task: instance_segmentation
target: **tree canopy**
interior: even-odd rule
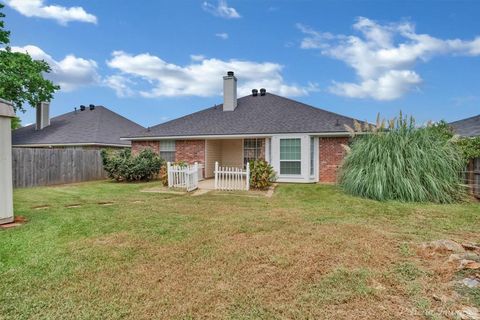
[[[44,73],[49,73],[51,69],[47,62],[40,60],[35,60],[27,53],[13,52],[10,47],[10,32],[5,30],[3,18],[6,16],[0,11],[0,46],[4,46],[0,51],[0,97],[4,99],[12,101],[15,112],[21,111],[25,111],[24,105],[27,103],[34,108],[38,103],[52,100],[54,92],[61,88],[49,80],[44,78]],[[0,10],[5,6],[0,3]]]

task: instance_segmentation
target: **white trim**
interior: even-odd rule
[[[92,143],[69,143],[67,144],[26,144],[12,145],[12,147],[43,147],[72,146],[103,146],[122,147],[131,147],[131,145],[119,144],[112,144]]]
[[[139,137],[121,137],[120,140],[133,141],[142,140],[151,140],[184,139],[198,140],[209,139],[222,139],[245,138],[243,137],[252,138],[257,138],[277,136],[303,135],[323,137],[348,137],[352,135],[348,132],[322,132],[314,133],[302,132],[297,133],[285,133],[263,134],[243,134],[221,135],[204,135],[182,136],[155,136],[147,137],[149,136]],[[361,134],[366,134],[363,132],[361,133],[356,133],[356,135]]]

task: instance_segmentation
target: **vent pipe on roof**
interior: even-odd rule
[[[80,105],[80,111],[85,111],[86,108],[85,105]]]
[[[224,96],[223,111],[234,111],[237,106],[237,79],[234,75],[234,71],[228,71],[226,76],[223,77],[223,84]]]
[[[261,88],[260,90],[260,94],[261,96],[265,96],[266,93],[266,89],[265,88]]]
[[[258,90],[256,89],[252,89],[252,96],[257,96],[258,94]]]
[[[94,110],[95,109],[95,105],[94,104],[90,104],[89,107],[90,110]]]
[[[49,103],[47,102],[42,102],[37,105],[36,110],[36,130],[41,130],[50,125],[49,110]]]

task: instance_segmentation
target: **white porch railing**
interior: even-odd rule
[[[169,162],[167,162],[168,184],[169,187],[182,188],[186,189],[189,192],[194,190],[198,188],[199,175],[199,166],[196,162],[194,165],[173,165]]]
[[[233,167],[220,167],[218,163],[219,162],[215,162],[215,172],[214,170],[215,178],[215,190],[226,190],[230,191],[235,190],[249,190],[250,185],[249,184],[250,172],[248,164],[246,169],[242,169]]]

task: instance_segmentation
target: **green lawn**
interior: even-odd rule
[[[450,282],[439,270],[439,261],[426,258],[417,252],[418,244],[425,241],[448,238],[460,241],[480,242],[480,205],[476,203],[450,205],[383,203],[351,197],[343,194],[337,187],[318,185],[280,185],[272,198],[241,193],[232,195],[210,193],[196,197],[188,195],[145,193],[139,191],[159,184],[119,184],[107,182],[15,190],[15,213],[28,218],[28,223],[15,229],[0,230],[0,319],[345,319],[441,319],[446,304],[433,300],[433,295],[446,293],[444,283]],[[471,290],[460,297],[458,303],[480,307],[479,292]]]

